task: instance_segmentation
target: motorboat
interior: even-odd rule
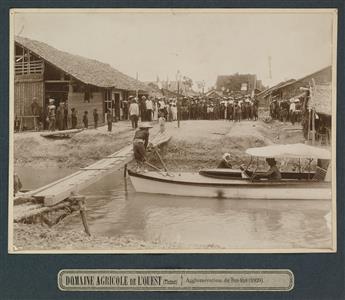
[[[197,172],[174,172],[158,171],[136,172],[128,170],[128,174],[135,189],[138,192],[198,197],[207,197],[241,199],[283,199],[324,200],[331,199],[331,182],[327,175],[330,171],[329,167],[325,169],[316,165],[314,172],[309,168],[295,172],[281,172],[281,180],[271,180],[266,178],[252,179],[261,173],[255,170],[249,170],[248,166],[242,170],[224,169],[204,169]],[[253,157],[298,158],[308,158],[309,166],[311,161],[315,158],[330,162],[331,154],[327,149],[301,144],[294,144],[292,145],[275,145],[263,147],[246,149],[246,153]]]

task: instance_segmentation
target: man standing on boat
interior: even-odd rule
[[[146,160],[146,149],[148,145],[149,137],[149,129],[152,128],[151,124],[145,122],[140,124],[139,128],[135,133],[133,141],[133,147],[134,157],[137,163],[137,169],[139,169]]]

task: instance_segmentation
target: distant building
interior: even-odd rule
[[[175,97],[179,96],[180,97],[185,96],[189,97],[192,96],[196,96],[200,94],[196,92],[192,89],[191,83],[192,85],[192,82],[188,83],[187,82],[183,80],[179,81],[160,81],[156,80],[158,81],[152,81],[144,82],[154,91],[154,95],[158,96],[160,95],[156,93],[160,93],[165,97]]]
[[[257,80],[257,76],[254,74],[239,74],[237,73],[232,75],[221,75],[217,77],[216,84],[216,90],[222,92],[226,96],[232,93],[240,93],[244,95],[252,95],[261,91],[264,89],[263,85],[261,80]]]
[[[96,60],[90,59],[58,50],[44,43],[23,37],[15,36],[15,42],[14,83],[14,113],[16,117],[20,119],[23,127],[29,129],[33,128],[33,120],[31,108],[31,102],[33,98],[37,98],[37,102],[42,110],[43,120],[49,101],[49,97],[55,99],[55,105],[59,105],[60,102],[68,102],[69,114],[71,108],[75,108],[78,113],[78,120],[82,120],[82,115],[84,111],[88,111],[90,116],[95,108],[98,110],[100,117],[100,123],[104,122],[104,114],[108,108],[118,120],[122,115],[121,106],[121,101],[127,99],[128,95],[137,91],[142,94],[148,93],[148,89],[146,85],[120,72],[109,65]],[[89,117],[89,122],[91,126],[93,122],[93,118]]]

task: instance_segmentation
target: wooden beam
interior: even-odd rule
[[[45,83],[70,83],[70,81],[68,80],[45,80]]]

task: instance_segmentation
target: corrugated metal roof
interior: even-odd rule
[[[45,60],[84,83],[94,85],[100,87],[112,87],[125,90],[135,90],[148,91],[148,87],[143,83],[115,69],[108,64],[103,63],[96,60],[91,59],[61,51],[45,43],[22,37],[16,36],[14,41],[17,43],[28,49]]]

